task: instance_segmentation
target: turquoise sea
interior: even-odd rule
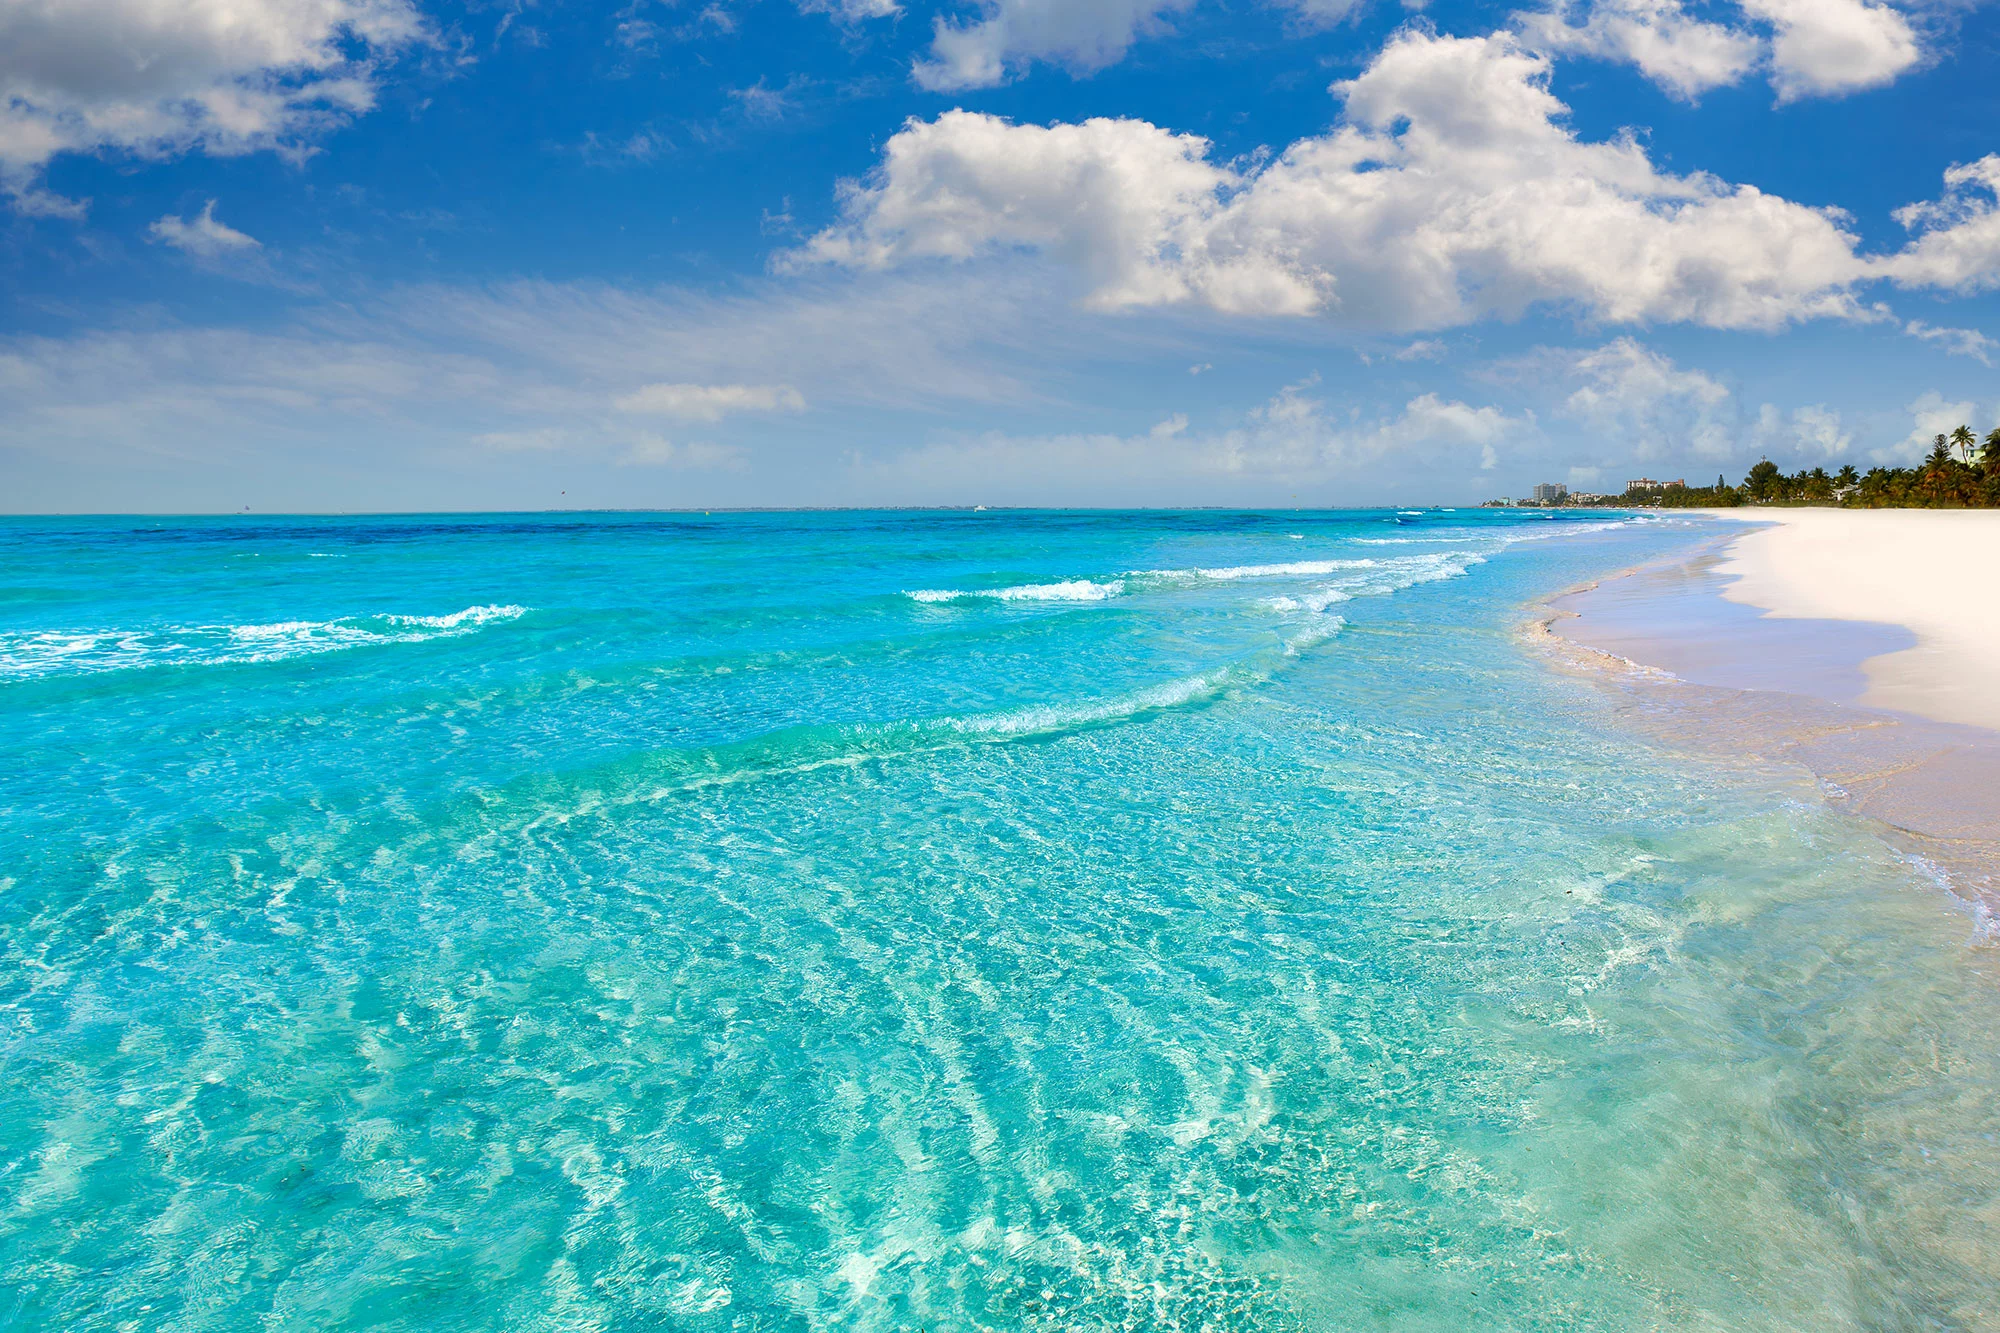
[[[1621,724],[1613,692],[1551,665],[1522,628],[1540,596],[1710,538],[1698,524],[1620,515],[1435,512],[661,514],[0,522],[0,1327],[115,1330],[1907,1330],[2000,1328],[2000,966],[1976,924],[1925,865],[1824,804],[1811,777],[1755,758],[1679,754]]]

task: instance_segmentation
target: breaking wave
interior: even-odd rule
[[[438,616],[389,614],[322,621],[288,621],[263,624],[167,627],[158,629],[77,631],[46,630],[0,633],[0,680],[16,680],[166,666],[265,663],[365,646],[417,642],[472,633],[487,624],[519,618],[527,609],[516,605],[481,605]]]
[[[1224,567],[1135,571],[1132,576],[1178,582],[1199,581],[1231,581],[1254,578],[1285,577],[1303,577],[1329,574],[1344,570],[1375,567],[1379,561],[1363,559],[1306,561]]]
[[[908,591],[904,595],[921,603],[946,603],[963,600],[984,599],[1006,602],[1087,602],[1100,601],[1121,595],[1125,590],[1125,580],[1116,579],[1101,583],[1081,579],[1055,583],[1024,585],[986,590],[929,589]]]

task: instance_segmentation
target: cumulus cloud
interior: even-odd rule
[[[1827,462],[1848,457],[1854,441],[1854,435],[1845,429],[1840,414],[1822,405],[1803,406],[1787,415],[1773,404],[1762,405],[1753,435],[1758,447],[1767,451],[1776,450],[1818,462]]]
[[[779,261],[781,268],[828,262],[870,269],[1014,249],[1041,250],[1071,263],[1090,284],[1086,303],[1101,308],[1192,302],[1243,315],[1325,314],[1350,327],[1431,331],[1551,304],[1597,320],[1772,329],[1800,319],[1861,313],[1849,289],[1869,273],[1839,215],[1701,175],[1677,176],[1656,170],[1637,140],[1583,141],[1563,123],[1568,109],[1548,91],[1549,61],[1506,34],[1464,39],[1413,31],[1395,38],[1357,79],[1336,85],[1346,123],[1332,134],[1300,140],[1270,163],[1239,170],[1209,161],[1207,141],[1136,120],[1093,119],[1076,125],[1028,126],[962,110],[908,123],[887,144],[878,170],[843,190],[840,220]]]
[[[1745,13],[1772,24],[1771,75],[1781,102],[1817,95],[1835,95],[1886,84],[1919,62],[1922,55],[1914,30],[1901,12],[1876,0],[1740,0]]]
[[[1944,174],[1945,192],[1940,200],[1909,205],[1895,212],[1896,219],[1915,234],[1912,244],[1886,264],[1886,270],[1899,285],[1969,291],[2000,286],[2000,179],[2000,155],[1989,155],[1975,162],[1952,167]]]
[[[1948,434],[1961,424],[1971,425],[1983,432],[1991,418],[1981,418],[1975,403],[1969,400],[1949,400],[1936,391],[1928,391],[1907,406],[1912,422],[1911,430],[1900,445],[1876,451],[1873,456],[1876,461],[1886,464],[1907,464],[1913,456],[1928,451],[1937,435]]]
[[[1764,45],[1754,34],[1690,16],[1679,0],[1558,0],[1550,9],[1516,15],[1516,23],[1529,42],[1543,50],[1586,55],[1635,65],[1652,81],[1679,98],[1690,101],[1709,90],[1737,82],[1759,64]]]
[[[221,155],[298,145],[311,134],[370,108],[376,95],[371,57],[418,40],[424,24],[409,0],[67,0],[60,1],[0,3],[0,187],[33,206],[36,174],[57,153],[106,148],[154,156],[198,149]]]
[[[843,222],[813,237],[803,249],[780,260],[786,268],[821,262],[875,270],[923,258],[969,259],[1002,246],[1048,250],[1082,269],[1093,285],[1092,304],[1104,307],[1172,302],[1191,295],[1184,254],[1189,227],[1214,214],[1217,193],[1235,178],[1205,160],[1207,142],[1193,135],[1175,135],[1143,121],[1094,119],[1080,125],[1018,126],[997,117],[957,110],[929,122],[912,120],[885,145],[883,164],[870,182],[843,190]]]
[[[681,420],[715,422],[730,414],[745,412],[803,411],[806,405],[803,396],[791,386],[782,385],[654,383],[617,398],[616,407],[626,413],[670,416]]]
[[[1566,125],[1567,108],[1548,91],[1550,60],[1507,33],[1464,39],[1411,30],[1393,40],[1358,78],[1333,86],[1345,103],[1342,126],[1296,142],[1274,159],[1227,166],[1210,160],[1207,140],[1130,118],[1035,126],[959,109],[903,125],[866,179],[842,183],[839,221],[773,261],[781,272],[828,264],[871,270],[1029,250],[1063,262],[1085,282],[1084,304],[1101,310],[1184,304],[1240,315],[1321,315],[1353,330],[1430,331],[1552,307],[1595,321],[1774,330],[1809,318],[1889,319],[1884,308],[1859,301],[1855,289],[1876,280],[1965,292],[2000,284],[2000,154],[1949,171],[1943,198],[1895,214],[1916,235],[1897,253],[1863,256],[1840,210],[1807,206],[1702,173],[1680,176],[1658,170],[1634,136],[1587,142]]]
[[[1888,83],[1922,59],[1918,38],[1905,15],[1879,0],[1740,0],[1742,16],[1770,33],[1693,17],[1680,0],[1551,0],[1547,8],[1515,15],[1515,24],[1529,42],[1547,51],[1576,53],[1632,64],[1667,92],[1688,101],[1713,88],[1733,84],[1760,67],[1767,70],[1781,103],[1811,96],[1839,95]]]
[[[1603,347],[1557,357],[1567,375],[1583,382],[1564,402],[1562,414],[1588,427],[1604,445],[1639,458],[1674,457],[1689,453],[1700,459],[1725,459],[1735,452],[1729,389],[1702,371],[1680,368],[1669,358],[1628,337],[1617,339]]]
[[[199,214],[190,221],[178,215],[163,216],[150,225],[149,232],[153,238],[199,258],[213,259],[229,253],[259,248],[260,243],[250,236],[219,221],[214,216],[217,200],[209,199]]]

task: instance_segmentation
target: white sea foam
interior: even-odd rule
[[[470,607],[444,616],[390,615],[383,617],[389,623],[400,626],[418,626],[439,629],[453,629],[468,625],[475,627],[497,620],[511,620],[525,613],[525,608],[513,605],[501,606],[482,605]]]
[[[1483,541],[1492,542],[1503,546],[1520,542],[1546,540],[1557,537],[1610,530],[1641,522],[1658,521],[1645,519],[1622,519],[1584,523],[1562,524],[1546,530],[1530,531],[1468,528],[1464,527],[1445,529],[1421,536],[1373,537],[1354,537],[1347,539],[1355,544],[1372,546],[1421,544],[1456,545]]]
[[[1282,613],[1304,612],[1315,615],[1324,612],[1328,606],[1352,600],[1353,594],[1343,589],[1328,587],[1296,597],[1281,596],[1264,599],[1262,604],[1275,611]]]
[[[1428,536],[1388,537],[1356,537],[1348,539],[1356,544],[1369,545],[1406,545],[1417,544],[1446,545],[1463,544],[1469,541],[1475,541],[1490,534],[1473,533],[1462,530],[1452,530]]]
[[[442,616],[386,615],[319,621],[301,620],[239,625],[180,626],[141,630],[60,631],[52,630],[0,633],[0,681],[176,665],[219,665],[275,662],[297,657],[373,645],[418,642],[470,633],[491,622],[511,620],[526,613],[522,606],[480,605]]]
[[[1295,655],[1303,650],[1323,643],[1334,637],[1346,624],[1345,619],[1338,615],[1314,614],[1308,618],[1299,630],[1285,639],[1285,650],[1288,655]]]
[[[1344,570],[1376,567],[1379,562],[1366,558],[1357,560],[1322,560],[1207,568],[1170,569],[1134,572],[1133,576],[1178,581],[1232,581],[1251,578],[1284,577],[1304,577],[1329,574]]]
[[[1126,586],[1124,580],[1116,579],[1101,583],[1080,579],[1056,583],[1027,585],[984,590],[932,589],[907,591],[905,595],[921,603],[947,603],[962,600],[986,599],[1004,602],[1090,602],[1106,600],[1123,594]]]

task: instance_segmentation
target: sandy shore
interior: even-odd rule
[[[1989,932],[2000,923],[2000,594],[1993,585],[2000,564],[2000,512],[1761,510],[1716,512],[1716,541],[1690,558],[1622,574],[1555,600],[1549,630],[1593,676],[1628,698],[1633,722],[1672,745],[1801,767],[1817,778],[1826,799],[1885,825],[1981,910]]]
[[[1761,609],[1770,618],[1845,621],[1900,626],[1915,636],[1913,646],[1869,658],[1862,667],[1868,683],[1860,703],[2000,731],[2000,511],[1762,509],[1753,511],[1715,511],[1719,517],[1765,524],[1730,544],[1719,567],[1729,600]]]

